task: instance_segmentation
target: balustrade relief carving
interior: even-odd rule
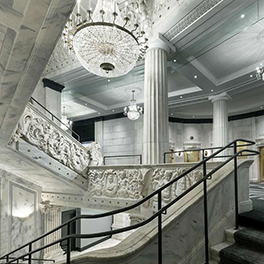
[[[89,148],[84,147],[70,135],[55,124],[50,121],[47,117],[39,112],[32,106],[28,104],[10,140],[9,145],[22,139],[50,156],[69,168],[78,173],[86,178],[87,176],[87,168],[89,164],[98,165],[102,165],[102,157],[100,151],[100,146],[98,142],[96,142]]]

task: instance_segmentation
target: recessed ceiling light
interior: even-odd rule
[[[110,79],[108,79],[108,82],[110,82]]]
[[[170,114],[173,115],[173,113]]]
[[[115,112],[115,110],[112,110],[112,112]]]
[[[180,96],[180,98],[183,98],[183,96]]]
[[[177,60],[175,59],[173,60],[174,64]]]
[[[195,118],[195,116],[192,117]]]
[[[84,104],[87,105],[87,103]]]
[[[197,78],[197,75],[195,75],[194,78]]]
[[[100,115],[99,111],[98,114],[99,115]]]
[[[242,20],[245,16],[245,14],[242,14],[241,16]]]
[[[212,88],[211,92],[215,91],[213,90]]]
[[[250,77],[252,78],[253,76],[251,73]]]
[[[69,95],[70,94],[73,92],[69,91]]]

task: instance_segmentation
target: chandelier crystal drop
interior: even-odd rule
[[[257,80],[261,80],[264,81],[264,71],[262,63],[261,62],[260,67],[257,67],[256,70],[256,76]]]
[[[137,61],[143,57],[147,49],[147,39],[146,35],[147,21],[140,13],[138,7],[134,10],[128,12],[128,6],[127,1],[123,7],[123,14],[122,16],[116,0],[98,0],[93,12],[90,2],[83,0],[78,0],[77,5],[74,11],[71,15],[66,25],[62,35],[65,47],[67,47],[70,52],[74,52],[83,67],[92,73],[104,77],[117,77],[127,74],[135,66]]]
[[[136,101],[134,98],[135,89],[134,91],[133,89],[132,94],[132,98],[130,102],[130,106],[124,108],[124,115],[125,115],[131,120],[137,120],[143,112],[143,108],[139,106],[137,106]]]
[[[62,122],[61,127],[64,131],[65,130],[71,129],[70,128],[72,124],[72,121],[68,119],[66,114],[65,111],[65,106],[63,106],[63,114],[61,116],[61,124]]]

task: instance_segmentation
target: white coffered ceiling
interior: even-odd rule
[[[153,14],[153,29],[154,35],[160,34],[176,47],[176,52],[172,52],[168,57],[169,109],[169,113],[175,117],[190,118],[212,118],[212,103],[207,100],[209,96],[223,92],[227,92],[232,98],[228,105],[230,115],[260,110],[264,103],[264,83],[255,79],[255,69],[264,59],[264,7],[264,0],[251,0],[245,1],[233,0],[200,0],[179,1],[177,5],[171,1],[154,1],[161,3]],[[91,74],[84,69],[73,56],[68,56],[58,42],[58,47],[55,51],[45,71],[45,77],[66,86],[63,92],[63,102],[66,106],[67,115],[74,120],[78,120],[95,117],[99,115],[106,115],[123,111],[124,106],[128,105],[131,98],[131,90],[136,90],[136,98],[138,103],[143,104],[144,90],[144,61],[139,62],[137,66],[126,76],[109,79],[99,77]],[[196,13],[201,14],[199,19],[195,18]]]

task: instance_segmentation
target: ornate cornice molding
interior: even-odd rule
[[[198,20],[204,15],[224,0],[205,0],[202,2],[194,9],[183,18],[176,24],[167,31],[163,36],[169,41],[170,41],[181,33]]]

